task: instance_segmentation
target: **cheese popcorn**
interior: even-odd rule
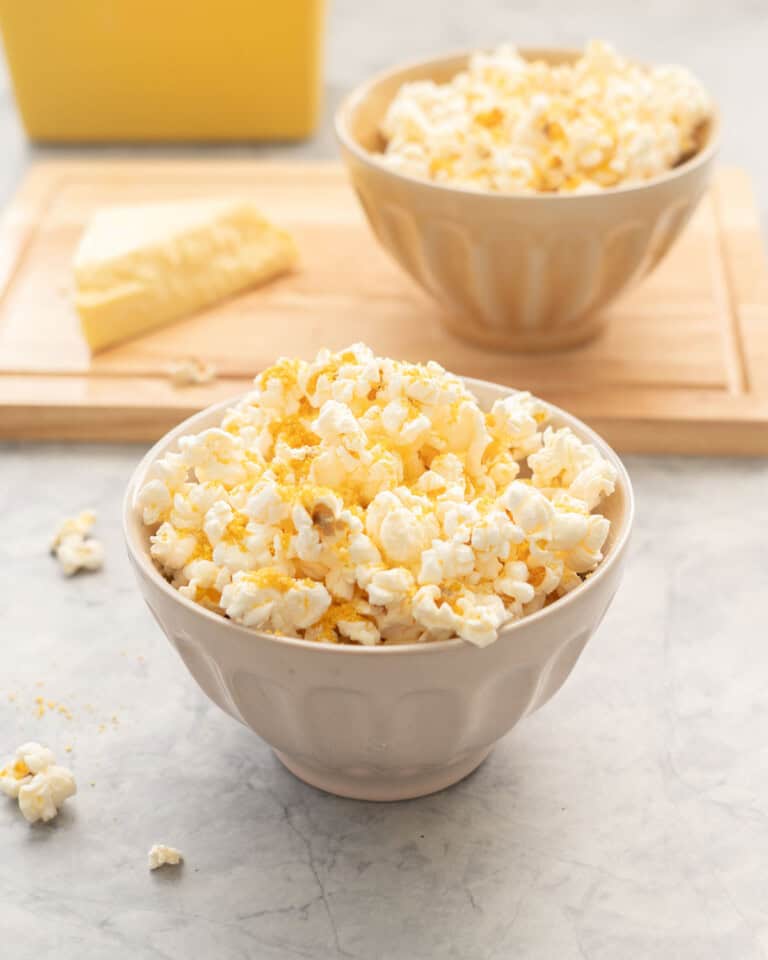
[[[407,83],[399,90],[388,109],[381,127],[386,143],[383,160],[393,168],[407,174],[465,188],[504,192],[588,193],[654,178],[692,155],[700,146],[704,124],[712,115],[712,105],[704,89],[688,71],[678,66],[645,67],[629,62],[604,43],[592,42],[574,63],[555,65],[523,59],[513,47],[503,46],[491,53],[477,53],[470,58],[467,68],[443,85],[428,81]]]
[[[17,799],[20,811],[28,822],[33,823],[39,820],[46,822],[54,818],[65,800],[75,795],[77,791],[74,778],[70,770],[56,764],[52,751],[35,742],[30,742],[18,747],[11,762],[0,770],[0,790],[10,798]]]
[[[96,522],[96,513],[91,510],[85,510],[75,517],[66,519],[61,522],[51,542],[51,551],[58,561],[64,575],[72,576],[81,570],[99,571],[104,561],[104,548],[102,543],[91,536],[92,529]],[[167,490],[163,488],[165,495]]]
[[[484,412],[462,381],[433,362],[417,365],[378,357],[359,343],[337,354],[323,350],[312,363],[284,358],[256,378],[254,389],[223,417],[221,425],[180,439],[178,449],[155,464],[136,501],[139,513],[151,530],[151,554],[162,572],[185,597],[246,626],[271,633],[317,641],[368,645],[421,642],[459,637],[480,647],[492,643],[502,626],[544,606],[575,587],[599,565],[610,524],[596,509],[613,491],[617,473],[610,462],[568,430],[550,427],[548,406],[526,393],[511,393]]]
[[[177,866],[182,863],[183,857],[181,851],[173,847],[163,844],[154,844],[149,851],[148,856],[148,863],[149,869],[153,871],[165,865]]]

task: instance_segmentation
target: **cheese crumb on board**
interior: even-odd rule
[[[156,844],[151,847],[148,855],[149,869],[154,870],[166,865],[176,866],[180,864],[183,858],[182,854],[178,849],[162,844]]]
[[[14,756],[0,771],[0,789],[6,796],[17,800],[21,812],[28,822],[49,821],[57,815],[65,800],[75,795],[77,791],[75,780],[70,770],[56,764],[52,751],[35,742],[24,743],[17,749]]]
[[[104,559],[104,549],[102,543],[89,535],[96,521],[96,513],[91,510],[85,510],[75,517],[65,519],[59,526],[51,542],[51,551],[56,557],[65,576],[71,576],[81,570],[97,570],[102,567]]]
[[[292,268],[298,256],[291,235],[269,223],[250,202],[243,200],[206,200],[186,203],[142,205],[103,208],[95,213],[82,237],[74,258],[75,300],[84,336],[94,352],[189,314],[270,279]]]
[[[214,365],[193,357],[171,362],[168,367],[168,374],[173,385],[177,387],[204,385],[211,383],[216,379],[218,371]]]

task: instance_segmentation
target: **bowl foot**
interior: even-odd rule
[[[448,766],[422,769],[415,772],[404,772],[399,776],[394,773],[360,770],[359,774],[352,771],[313,766],[274,750],[275,755],[286,768],[298,778],[314,787],[338,796],[359,800],[388,802],[416,798],[437,792],[455,784],[470,774],[485,760],[493,747],[489,746],[467,754],[459,761]]]
[[[599,336],[605,328],[605,320],[600,314],[587,318],[577,324],[558,327],[544,327],[531,333],[503,331],[479,325],[476,321],[457,315],[448,314],[443,320],[444,326],[459,339],[465,342],[482,348],[513,353],[541,353],[576,349],[587,344]]]

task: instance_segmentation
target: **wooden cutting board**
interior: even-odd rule
[[[61,161],[42,162],[32,169],[6,213],[0,232],[0,437],[150,441],[196,409],[246,390],[253,375],[280,355],[313,356],[322,345],[337,348],[361,339],[380,353],[416,360],[434,359],[455,372],[528,389],[583,417],[622,451],[768,454],[768,277],[750,185],[743,171],[723,169],[676,248],[650,278],[610,309],[607,333],[583,348],[547,355],[512,355],[478,349],[453,338],[440,325],[441,308],[418,289],[380,249],[367,226],[342,169],[333,165],[266,165],[253,161]],[[105,204],[178,200],[225,195],[247,196],[296,237],[302,253],[301,270],[260,289],[91,358],[80,335],[72,300],[71,257],[91,211]],[[173,387],[166,373],[169,362],[190,355],[213,361],[221,375],[214,385],[181,389]]]

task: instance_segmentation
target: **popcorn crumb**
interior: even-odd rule
[[[165,865],[179,865],[183,859],[181,852],[177,849],[163,844],[157,844],[152,846],[148,854],[149,870],[155,870]]]
[[[87,509],[75,517],[64,520],[60,525],[51,543],[51,551],[57,558],[65,576],[71,576],[81,570],[97,570],[102,567],[104,559],[104,549],[102,543],[89,535],[96,521],[96,513]]]
[[[475,53],[466,68],[445,84],[423,81],[404,84],[392,100],[381,127],[387,144],[382,159],[388,166],[407,174],[465,188],[505,192],[591,193],[619,185],[645,181],[675,166],[698,149],[702,129],[712,112],[712,103],[702,86],[690,72],[678,66],[643,67],[622,57],[610,45],[594,41],[574,63],[551,65],[543,61],[526,61],[513,46],[503,46],[490,53]]]
[[[51,542],[51,550],[55,552],[62,542],[69,537],[74,536],[84,537],[89,535],[96,522],[96,513],[91,510],[84,510],[75,517],[66,519],[61,522]],[[41,680],[38,685],[44,685]]]
[[[215,381],[218,374],[216,367],[197,358],[191,357],[171,362],[168,368],[168,374],[174,386],[179,387],[198,385],[204,385]]]
[[[30,742],[18,747],[14,756],[0,771],[0,790],[9,797],[17,800],[23,816],[31,823],[53,819],[66,799],[77,793],[74,777],[69,769],[56,765],[52,751],[35,742]]]
[[[136,500],[144,523],[153,528],[150,551],[157,565],[183,596],[250,628],[316,641],[370,645],[432,641],[456,636],[482,647],[495,640],[501,626],[537,610],[573,589],[600,563],[610,521],[594,511],[613,490],[616,474],[613,465],[569,430],[548,427],[549,407],[526,392],[510,393],[484,412],[462,381],[432,362],[422,366],[378,357],[358,343],[337,355],[322,350],[314,362],[284,359],[255,378],[255,389],[225,415],[220,426],[180,438],[178,448],[157,462]]]

